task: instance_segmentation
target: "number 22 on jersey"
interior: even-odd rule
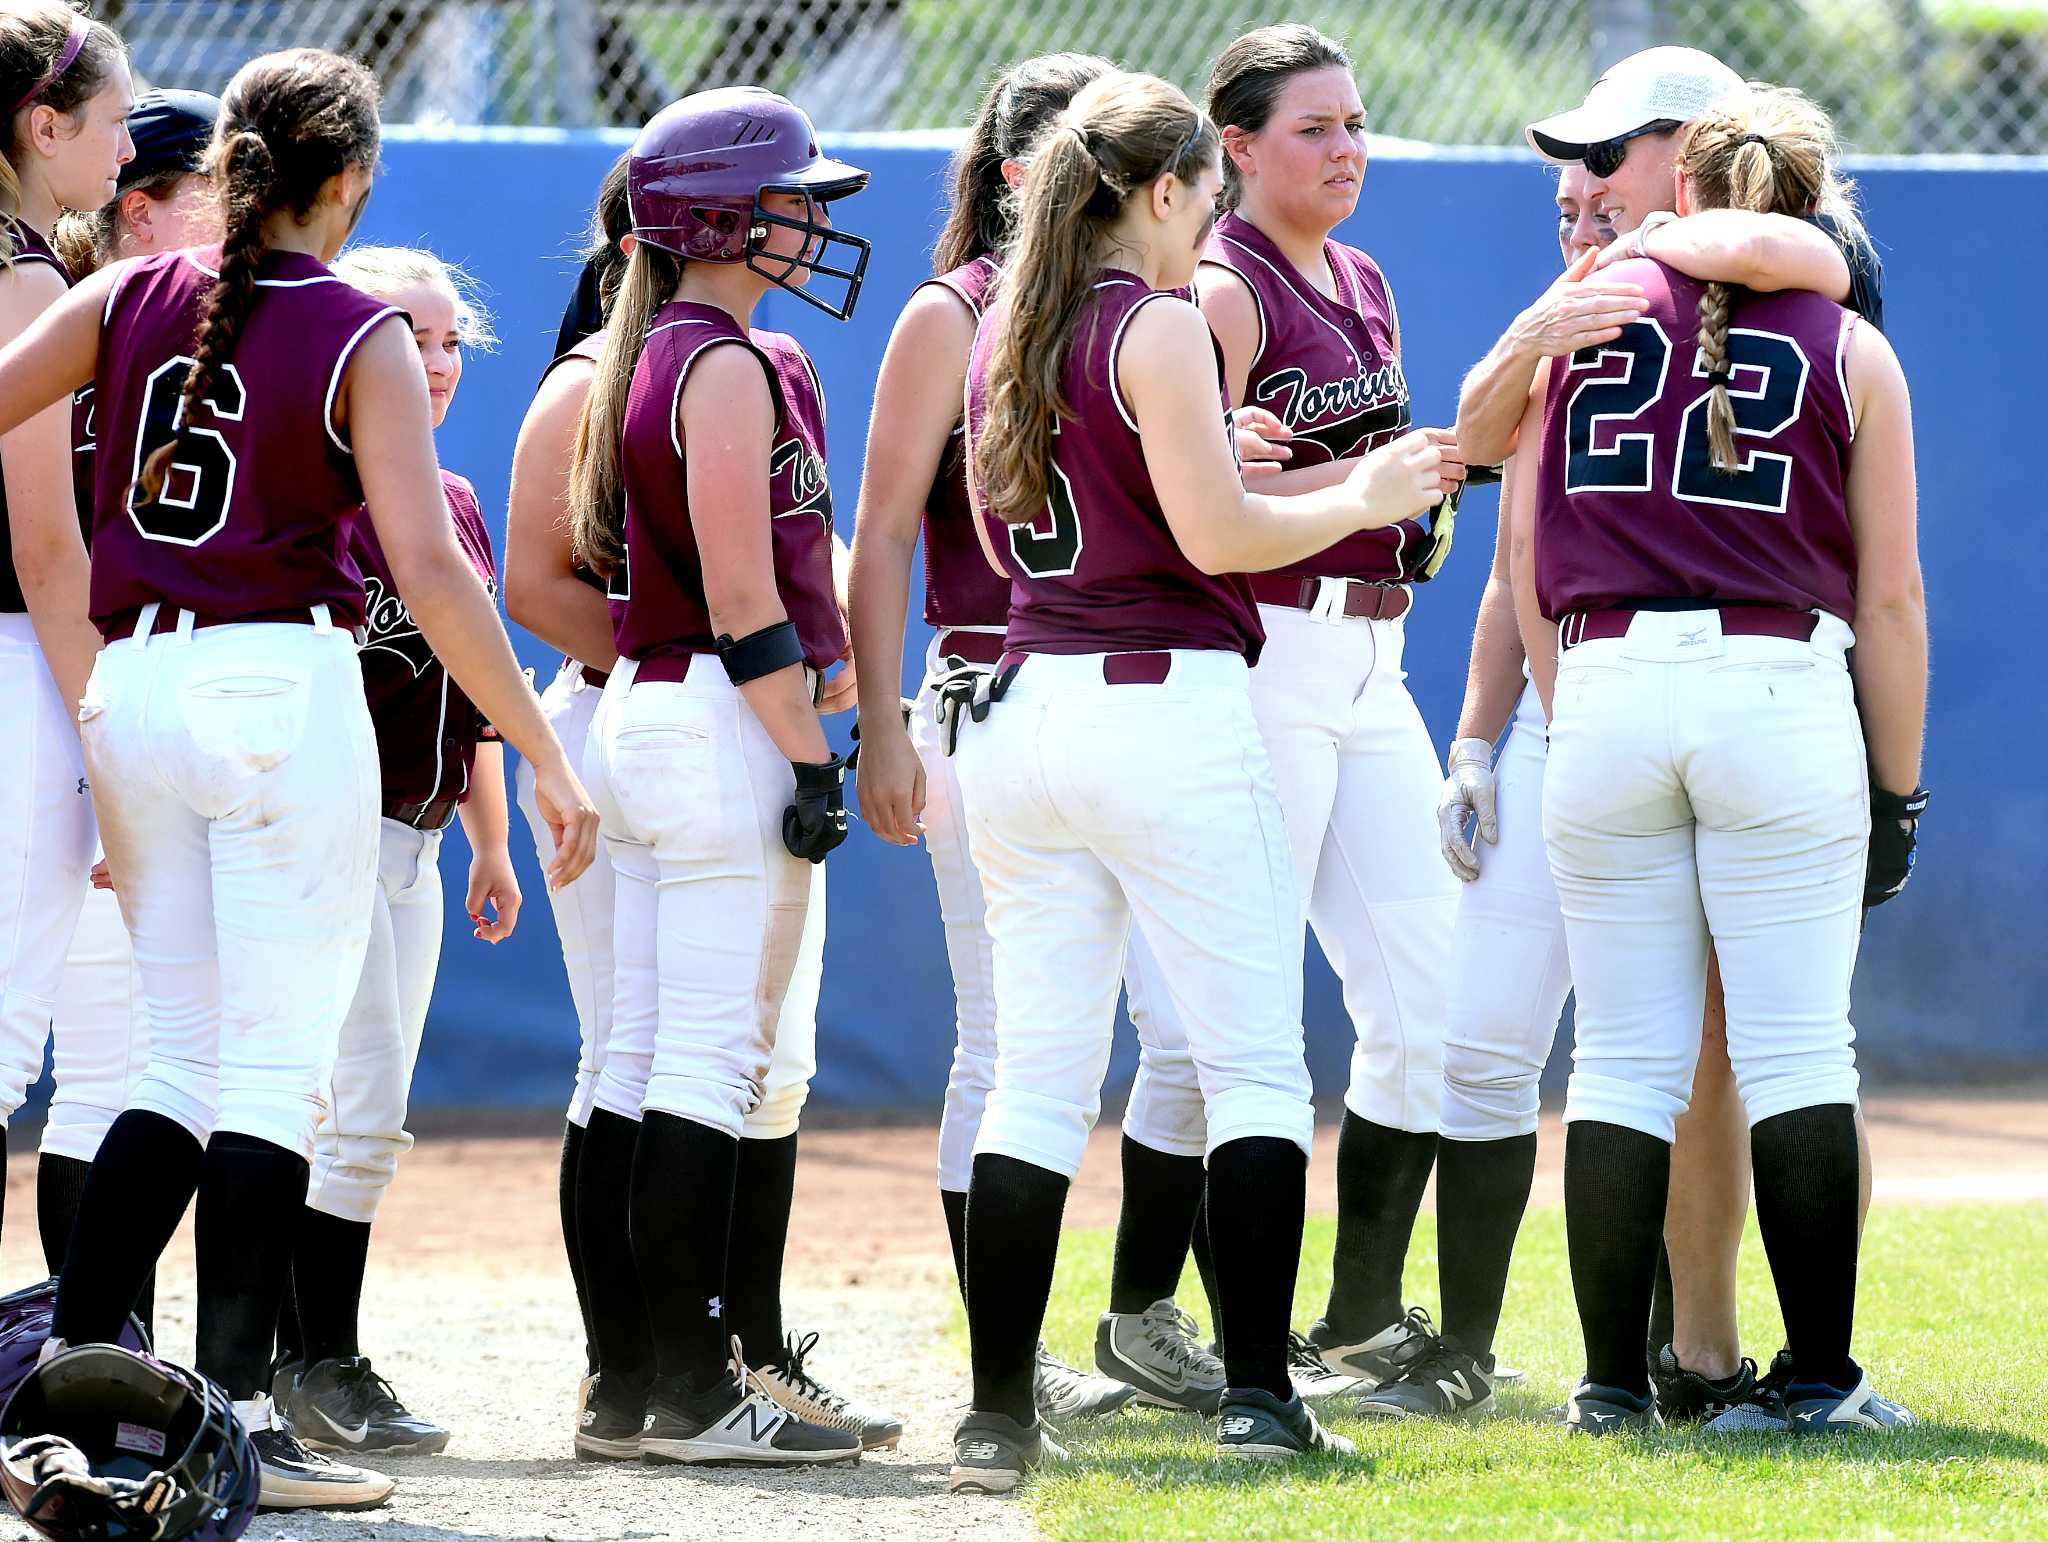
[[[1689,376],[1674,386],[1670,381],[1673,344],[1654,317],[1629,323],[1614,341],[1572,354],[1568,373],[1590,377],[1571,384],[1567,401],[1566,492],[1652,492],[1657,461],[1654,422],[1632,431],[1672,389],[1693,394],[1679,421],[1671,472],[1670,494],[1685,501],[1779,514],[1786,512],[1792,458],[1760,448],[1799,420],[1811,364],[1797,340],[1781,333],[1732,327],[1728,335],[1728,366],[1740,464],[1734,472],[1719,471],[1712,464],[1707,418],[1710,385],[1705,357],[1695,351]]]

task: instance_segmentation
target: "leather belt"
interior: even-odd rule
[[[450,793],[425,802],[401,803],[386,801],[383,810],[383,817],[421,830],[436,831],[444,829],[455,817],[461,798],[460,794]]]
[[[299,606],[231,616],[216,616],[193,613],[191,625],[194,630],[237,624],[296,624],[312,626],[320,623],[310,607]],[[138,607],[116,613],[100,629],[104,641],[109,643],[133,638],[141,613],[149,607]],[[167,604],[158,606],[148,632],[151,637],[177,632],[184,610]],[[349,630],[359,646],[367,639],[365,629],[359,627]]]
[[[1773,606],[1726,606],[1702,605],[1685,609],[1718,611],[1722,634],[1736,636],[1767,636],[1800,641],[1810,640],[1817,626],[1816,613]],[[1635,616],[1645,609],[1666,610],[1666,606],[1607,609],[1566,614],[1557,624],[1561,652],[1585,642],[1625,637]]]
[[[1344,584],[1342,615],[1348,619],[1397,620],[1408,612],[1413,599],[1407,585],[1383,584],[1354,579],[1325,580],[1314,577],[1299,578],[1257,573],[1249,578],[1254,599],[1260,604],[1311,612],[1319,609],[1325,581]]]

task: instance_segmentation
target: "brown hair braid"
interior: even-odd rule
[[[149,457],[140,481],[146,498],[157,498],[200,402],[209,400],[257,298],[257,268],[267,250],[266,221],[281,211],[306,221],[328,180],[348,168],[374,166],[381,138],[378,84],[368,69],[324,50],[300,48],[262,56],[243,66],[228,86],[207,163],[220,197],[225,222],[219,275],[204,302],[194,341],[194,361],[184,384],[178,434]]]

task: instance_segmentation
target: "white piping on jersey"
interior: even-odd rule
[[[1857,319],[1853,312],[1845,312],[1845,317],[1838,331],[1835,362],[1837,379],[1847,417],[1850,441],[1853,445],[1856,434],[1856,412],[1846,375],[1848,343]]]
[[[447,708],[450,677],[444,664],[441,668],[441,683],[439,697],[439,708],[435,733],[435,754],[433,786],[434,795],[438,796],[442,781],[444,766],[444,751]]]
[[[1144,296],[1131,307],[1120,321],[1112,337],[1108,360],[1108,374],[1113,400],[1124,423],[1135,433],[1139,432],[1139,426],[1125,401],[1121,386],[1118,363],[1124,331],[1144,305],[1156,299],[1173,297],[1172,291],[1154,290]],[[1093,286],[1096,290],[1129,285],[1131,280],[1110,280]]]
[[[709,348],[723,344],[745,345],[760,358],[760,352],[749,339],[720,335],[697,345],[685,356],[678,371],[669,414],[669,433],[673,450],[679,461],[685,457],[679,436],[680,397],[694,359]],[[649,339],[657,332],[684,326],[709,326],[714,324],[707,319],[694,317],[663,324],[650,330]]]
[[[329,273],[291,280],[277,279],[255,279],[256,287],[294,288],[327,283],[345,283],[340,277]],[[218,271],[206,266],[188,251],[181,254],[190,265],[207,276],[217,280],[220,276]]]
[[[323,421],[329,438],[343,453],[353,457],[352,447],[336,431],[333,412],[342,378],[353,353],[372,328],[391,317],[406,314],[397,306],[385,306],[365,321],[349,339],[341,351],[334,366],[326,393],[323,411]]]
[[[1287,288],[1316,320],[1330,330],[1341,341],[1352,355],[1355,363],[1362,368],[1364,363],[1357,346],[1341,327],[1324,317],[1317,308],[1279,267],[1240,241],[1228,236],[1219,238],[1267,268],[1281,284]],[[1333,280],[1342,288],[1342,280],[1337,275],[1337,265],[1332,263]],[[1357,313],[1359,307],[1354,304],[1347,307]]]

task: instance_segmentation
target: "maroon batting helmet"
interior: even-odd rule
[[[852,315],[870,253],[870,242],[817,223],[818,207],[864,189],[869,173],[822,155],[809,117],[787,99],[758,87],[731,87],[696,93],[667,106],[645,125],[632,147],[628,176],[633,235],[688,261],[747,264],[748,268],[842,320]],[[807,239],[797,256],[763,255],[759,246],[775,226],[798,230]],[[847,286],[837,306],[792,280],[799,276],[836,278]],[[801,220],[769,212],[760,202],[766,192],[799,196],[805,205]],[[826,262],[835,244],[847,248],[849,267]]]

